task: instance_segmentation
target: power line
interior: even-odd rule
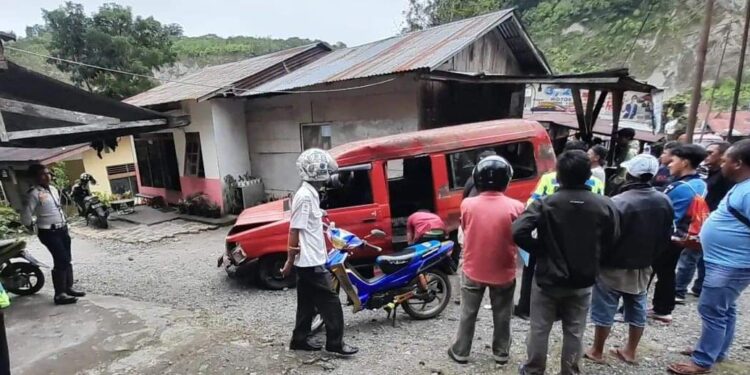
[[[136,73],[84,63],[67,59],[42,54],[9,46],[4,46],[5,49],[23,53],[71,64],[109,72],[143,78],[152,79],[168,83],[172,83],[209,88],[217,90],[227,89],[227,86],[222,87],[186,81],[166,79],[153,76]],[[364,85],[337,89],[317,90],[288,90],[262,91],[243,89],[238,89],[229,87],[234,93],[257,94],[265,94],[278,93],[293,94],[316,93],[324,93],[349,91],[367,88],[380,85],[394,81],[397,78],[391,78],[386,80]]]
[[[655,3],[652,1],[650,1],[648,10],[640,26],[639,30],[632,43],[627,57],[626,62],[630,61],[631,58],[634,51],[634,48],[637,41],[640,37],[642,32],[649,17],[652,11],[653,7]]]

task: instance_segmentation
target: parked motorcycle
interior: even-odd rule
[[[444,262],[453,262],[450,257],[454,245],[453,241],[429,241],[414,245],[394,254],[376,257],[376,264],[384,274],[366,280],[352,267],[347,264],[347,258],[354,251],[367,246],[381,252],[380,248],[367,242],[368,238],[386,236],[381,230],[374,230],[366,237],[362,239],[344,229],[336,228],[334,223],[326,225],[326,234],[333,246],[329,253],[326,267],[334,277],[334,287],[338,290],[343,289],[352,307],[354,313],[367,309],[375,309],[384,308],[395,325],[396,309],[400,305],[408,315],[417,320],[435,318],[446,308],[450,300],[452,288],[449,279],[440,269]],[[315,317],[312,329],[317,330],[323,323],[319,316]]]
[[[0,280],[6,290],[18,295],[31,295],[36,293],[44,287],[45,279],[41,267],[48,267],[36,259],[25,251],[26,242],[22,240],[0,240]]]
[[[89,188],[89,184],[96,184],[96,180],[89,173],[83,173],[78,182],[73,187],[71,193],[72,199],[76,204],[80,216],[84,217],[86,221],[87,226],[91,220],[95,221],[96,225],[103,229],[108,229],[108,220],[109,210],[107,206],[100,201],[98,197],[92,194]]]
[[[99,198],[94,195],[84,198],[83,207],[81,207],[84,216],[86,220],[86,225],[88,225],[90,221],[94,220],[97,226],[103,229],[108,229],[108,220],[109,210],[107,206],[99,200]]]

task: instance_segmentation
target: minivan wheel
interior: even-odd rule
[[[280,271],[283,268],[287,258],[286,254],[274,254],[272,255],[267,255],[259,259],[257,276],[260,285],[267,289],[274,290],[282,290],[286,288],[293,288],[296,284],[296,276],[293,271],[288,277],[284,278]]]

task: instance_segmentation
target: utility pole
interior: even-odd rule
[[[740,91],[741,88],[744,63],[748,40],[748,33],[750,25],[750,0],[747,0],[745,12],[745,20],[739,63],[736,79],[736,82],[733,100],[730,117],[729,128],[727,139],[731,141],[731,139],[734,127]]]
[[[697,51],[696,62],[691,100],[688,117],[688,121],[686,134],[688,143],[693,143],[693,136],[697,118],[698,107],[701,99],[701,89],[703,78],[707,48],[710,31],[713,10],[714,0],[706,0],[704,24],[701,33]]]

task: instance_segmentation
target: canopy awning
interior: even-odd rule
[[[553,85],[562,88],[571,89],[577,124],[583,140],[591,141],[594,134],[594,125],[601,111],[607,96],[611,94],[612,102],[612,124],[610,130],[610,137],[615,138],[619,129],[623,100],[623,96],[626,91],[633,92],[656,93],[660,91],[657,87],[636,80],[629,75],[628,69],[615,69],[604,71],[580,74],[558,75],[522,76],[491,75],[480,73],[446,72],[431,72],[422,76],[422,79],[451,81],[471,83],[524,84]],[[610,142],[610,163],[614,166],[614,153],[615,142]],[[581,94],[583,90],[587,91],[586,107],[584,108]]]
[[[51,148],[112,139],[123,136],[156,131],[189,125],[189,116],[175,117],[124,103],[100,95],[94,94],[35,72],[8,61],[6,69],[0,69],[0,146],[17,147]]]

